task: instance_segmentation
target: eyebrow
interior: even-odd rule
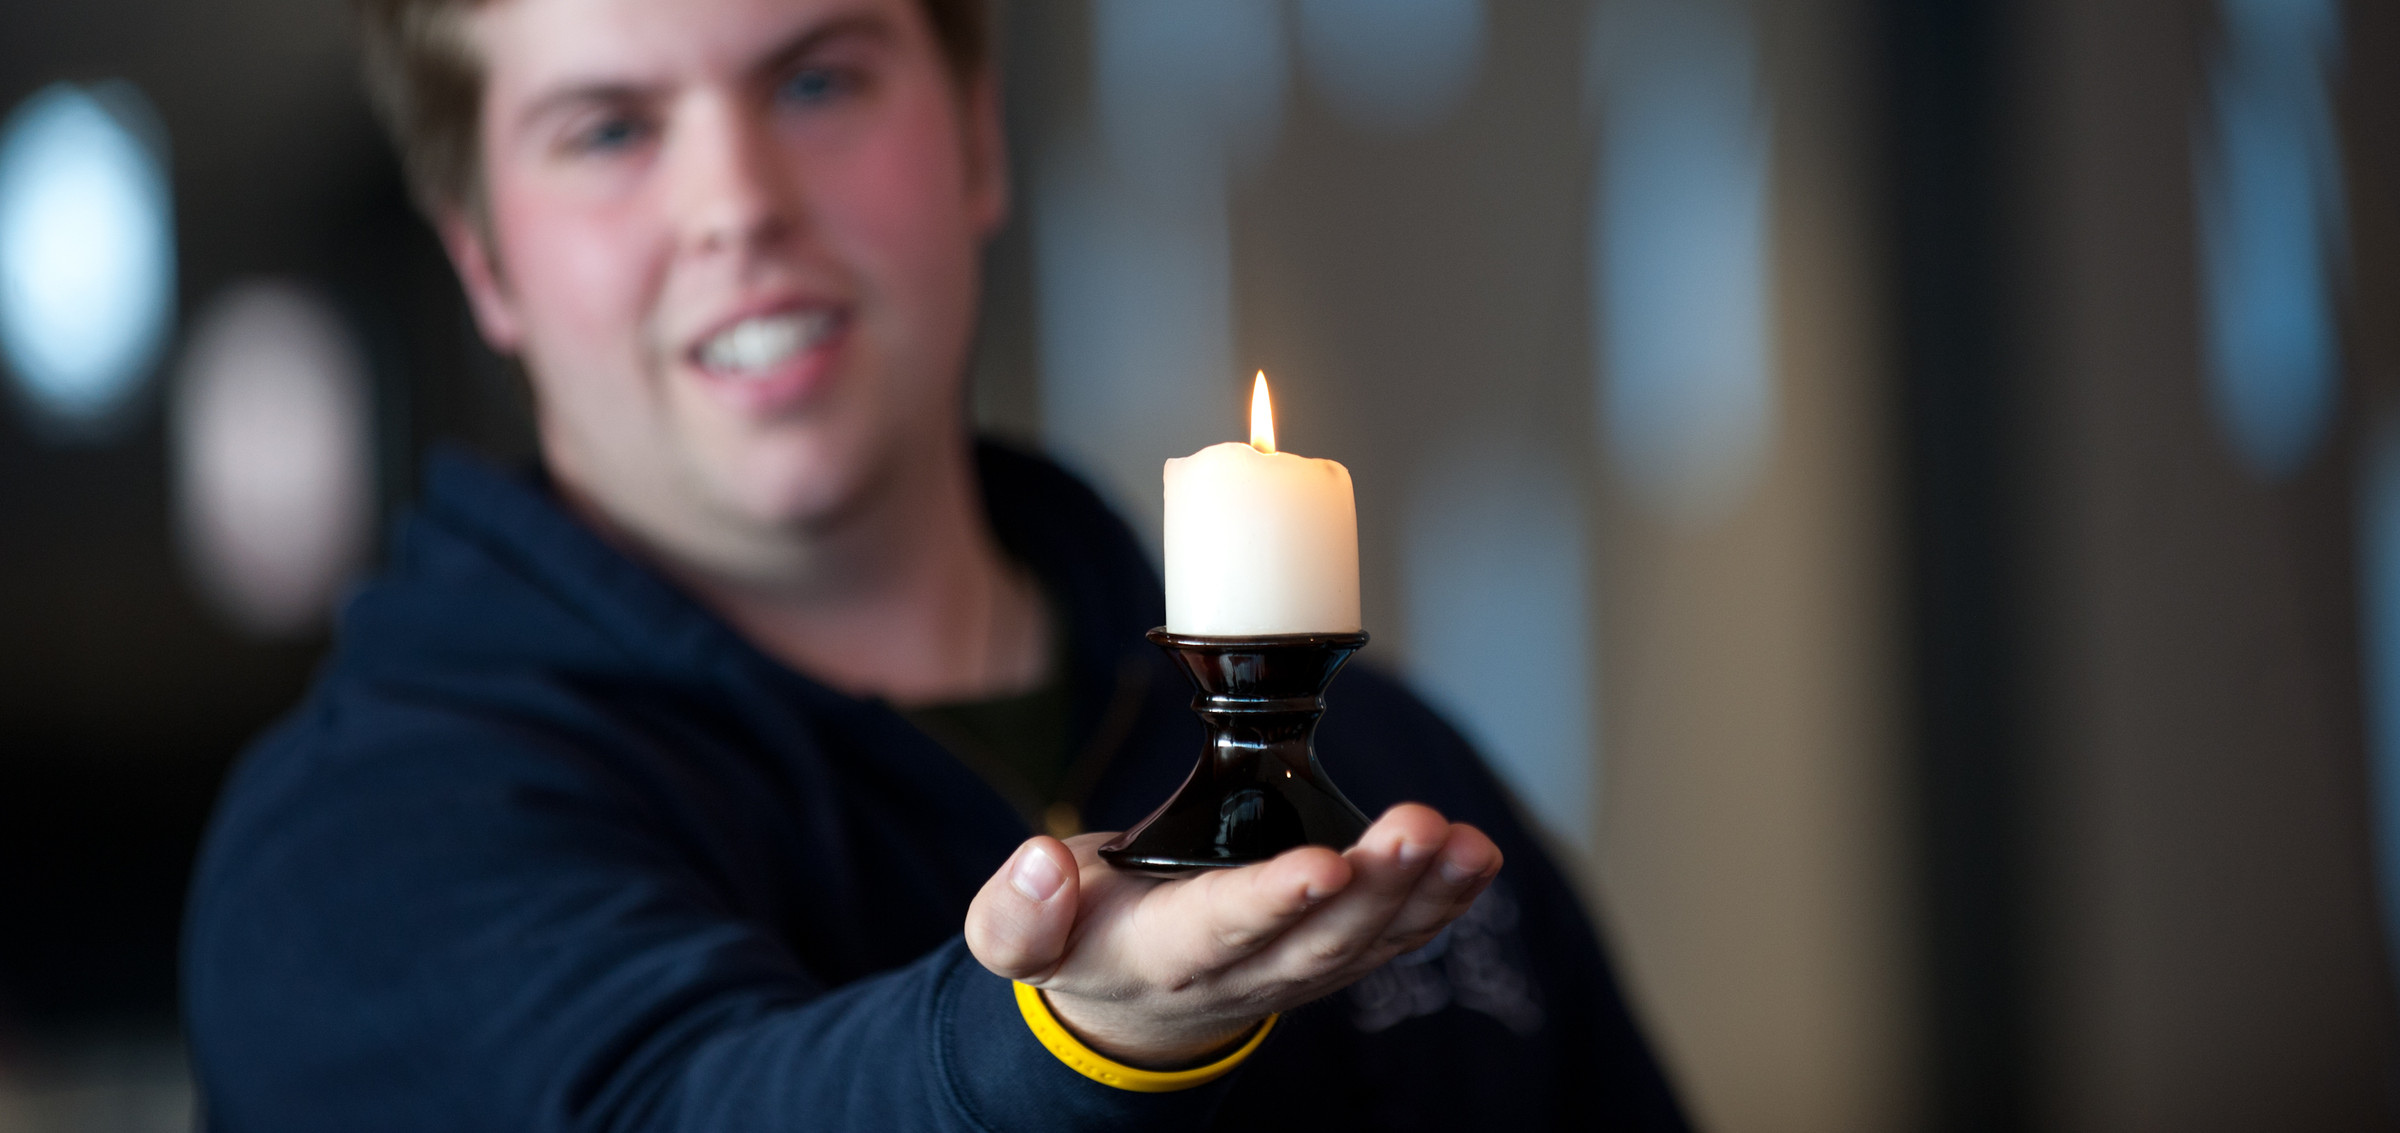
[[[888,41],[895,35],[888,16],[880,10],[842,14],[802,31],[780,46],[766,53],[751,69],[752,77],[765,77],[787,69],[799,61],[831,44],[846,40]]]
[[[894,34],[887,17],[881,12],[854,12],[842,14],[806,28],[770,50],[745,69],[748,77],[754,80],[789,68],[796,62],[835,43],[848,39],[887,40]],[[635,82],[601,81],[570,85],[544,94],[527,106],[517,119],[520,129],[580,106],[641,101],[664,89],[664,85]]]

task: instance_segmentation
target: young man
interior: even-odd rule
[[[1432,798],[1474,824],[1394,804],[1352,850],[1301,849],[1254,867],[1167,882],[1116,874],[1093,856],[1104,835],[1024,838],[1029,819],[1120,828],[1170,791],[1198,742],[1181,685],[1140,636],[1161,619],[1158,586],[1124,528],[1083,487],[1040,459],[973,443],[961,411],[980,244],[1003,219],[1006,178],[980,12],[969,0],[371,0],[370,55],[416,179],[489,341],[522,360],[533,387],[543,471],[521,479],[442,459],[385,575],[345,612],[339,649],[306,704],[254,750],[226,792],[197,876],[185,951],[188,1024],[210,1124],[223,1130],[560,1129],[1680,1128],[1680,1118],[1567,891],[1454,733],[1371,671],[1345,678],[1322,748],[1362,804]]]

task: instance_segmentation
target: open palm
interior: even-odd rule
[[[1110,834],[1030,839],[979,893],[966,921],[968,944],[988,969],[1042,989],[1055,1014],[1086,1041],[1127,1061],[1166,1063],[1195,1057],[1238,1036],[1264,1017],[1336,991],[1401,953],[1422,946],[1467,908],[1501,867],[1501,853],[1485,834],[1421,805],[1403,804],[1388,811],[1347,852],[1306,846],[1256,865],[1165,880],[1118,871],[1097,858]]]

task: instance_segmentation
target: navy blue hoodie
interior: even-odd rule
[[[224,792],[196,873],[183,954],[187,1025],[208,1127],[228,1133],[283,1131],[819,1130],[1348,1129],[1682,1129],[1682,1120],[1574,897],[1462,739],[1398,684],[1359,664],[1336,681],[1319,741],[1323,764],[1365,811],[1416,799],[1490,832],[1509,859],[1494,887],[1434,944],[1291,1016],[1241,1069],[1212,1085],[1170,1095],[1121,1092],[1076,1075],[1039,1046],[1016,1011],[1009,983],[977,965],[959,935],[977,889],[1030,832],[1014,809],[972,771],[883,703],[839,694],[766,657],[701,607],[571,518],[539,482],[439,456],[386,572],[345,609],[336,650],[306,701],[249,752]],[[1085,812],[1093,829],[1122,829],[1167,796],[1200,750],[1188,688],[1141,635],[1162,620],[1162,591],[1129,532],[1087,488],[1043,460],[985,444],[977,463],[994,528],[1064,606],[1076,737],[1108,755]]]

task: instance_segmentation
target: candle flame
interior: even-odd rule
[[[1277,451],[1275,438],[1272,406],[1264,373],[1260,371],[1255,379],[1251,403],[1251,446],[1263,453],[1273,453]]]

